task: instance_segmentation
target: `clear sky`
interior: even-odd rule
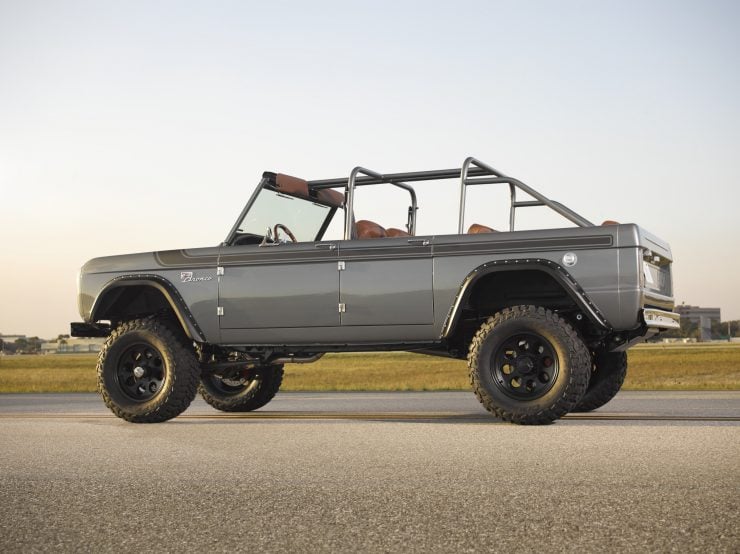
[[[0,332],[52,337],[68,331],[68,321],[76,321],[76,272],[87,259],[101,255],[219,244],[265,169],[312,179],[345,176],[355,164],[386,172],[458,166],[471,154],[520,179],[593,220],[636,222],[669,241],[673,247],[676,300],[722,308],[723,319],[740,319],[740,217],[740,1],[605,1],[370,2],[128,1],[0,1],[0,243],[3,255],[0,283]],[[456,190],[435,189],[439,194],[421,198],[419,232],[454,232],[456,219]],[[387,201],[376,196],[356,207],[359,216],[372,218]]]

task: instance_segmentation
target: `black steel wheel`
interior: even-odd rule
[[[588,386],[591,364],[590,353],[574,329],[555,313],[542,307],[528,306],[515,306],[498,312],[483,324],[472,340],[469,351],[468,364],[473,390],[485,408],[501,419],[519,424],[539,424],[550,423],[572,410],[582,398]]]
[[[552,344],[544,337],[535,333],[515,333],[501,343],[492,355],[491,368],[495,384],[506,394],[514,399],[531,400],[541,397],[549,391],[557,380],[559,365],[558,356]]]
[[[284,373],[283,364],[271,364],[252,367],[240,367],[236,366],[219,374],[214,373],[204,374],[201,378],[199,389],[200,394],[207,403],[218,410],[228,412],[243,412],[255,410],[262,407],[272,400],[277,393],[281,385]]]
[[[142,342],[134,344],[124,349],[118,357],[116,376],[117,383],[121,391],[135,402],[146,402],[152,399],[163,387],[165,378],[164,358],[160,351],[150,344]]]
[[[597,352],[594,357],[593,368],[588,389],[574,411],[579,412],[588,412],[601,407],[613,399],[621,388],[626,377],[628,366],[627,352]]]
[[[114,414],[130,422],[143,423],[161,422],[177,416],[187,408],[196,395],[200,369],[192,345],[187,340],[182,331],[171,324],[153,317],[122,322],[107,339],[101,351],[97,364],[98,386],[105,403]]]

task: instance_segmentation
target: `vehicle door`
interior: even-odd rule
[[[222,310],[220,329],[246,329],[324,327],[338,326],[340,322],[338,310],[339,282],[337,267],[337,242],[310,242],[288,243],[271,245],[256,245],[232,246],[223,249],[219,261],[219,267],[223,268],[219,286],[219,305]]]
[[[404,237],[343,241],[339,243],[340,306],[342,326],[413,325],[428,325],[434,323],[432,255],[429,238]]]

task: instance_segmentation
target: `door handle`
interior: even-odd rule
[[[408,241],[407,241],[410,245],[427,246],[430,244],[429,240],[425,239],[408,239]]]
[[[315,243],[315,248],[320,248],[325,249],[332,250],[336,249],[336,245],[332,243],[317,243],[316,245]]]

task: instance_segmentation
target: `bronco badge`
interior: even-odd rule
[[[200,277],[194,276],[194,273],[190,271],[188,272],[184,271],[180,273],[180,278],[182,283],[191,282],[196,282],[209,281],[214,278],[211,276]]]

